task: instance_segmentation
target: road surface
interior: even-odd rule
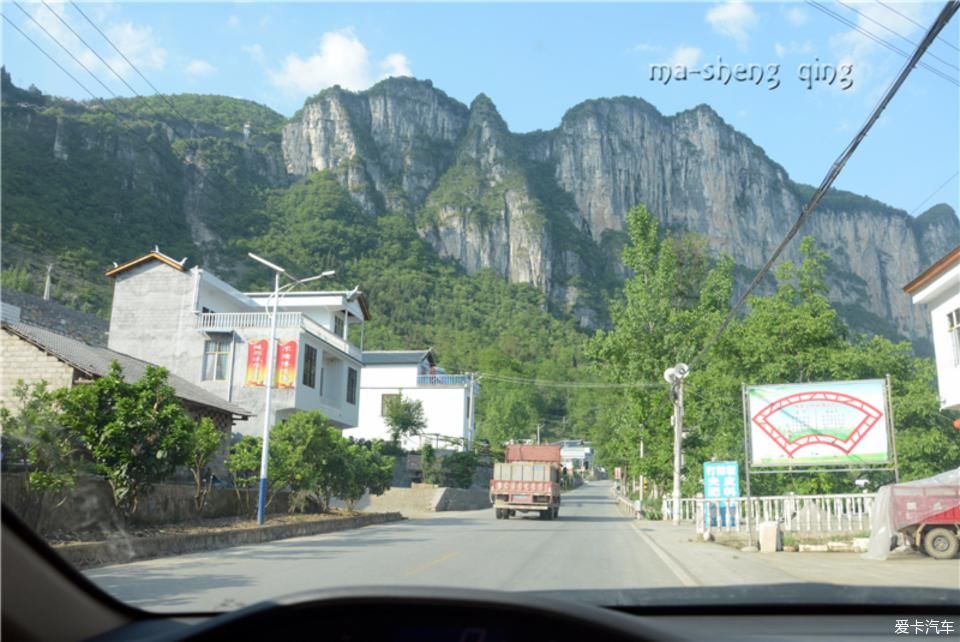
[[[153,610],[204,611],[234,608],[283,594],[331,587],[385,585],[428,585],[504,590],[612,589],[809,581],[863,582],[865,568],[871,583],[955,586],[959,563],[918,558],[889,563],[861,561],[858,556],[839,554],[747,554],[717,545],[693,541],[692,529],[624,518],[611,498],[609,483],[591,483],[564,495],[559,521],[540,521],[534,514],[496,521],[492,510],[440,513],[434,516],[348,531],[112,566],[88,571],[86,575],[105,590],[132,604]]]

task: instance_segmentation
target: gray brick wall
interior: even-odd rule
[[[74,371],[72,367],[47,354],[28,342],[4,329],[0,333],[0,403],[11,409],[15,406],[15,400],[12,393],[20,379],[30,383],[46,380],[51,390],[72,385]]]

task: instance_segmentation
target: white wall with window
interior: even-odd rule
[[[357,427],[345,430],[343,434],[356,438],[390,440],[390,430],[384,419],[387,400],[401,396],[406,399],[420,401],[423,407],[426,427],[422,436],[404,440],[403,448],[418,450],[424,442],[428,442],[439,448],[461,449],[472,444],[474,437],[474,425],[470,410],[471,398],[475,398],[480,387],[474,382],[471,390],[471,379],[466,375],[450,375],[437,368],[430,350],[422,351],[373,351],[364,353],[364,365],[359,397],[359,417]]]
[[[942,408],[960,411],[960,245],[950,253],[938,261],[903,289],[912,296],[913,303],[925,305],[929,311],[932,327],[932,339],[934,346],[937,369],[938,387]]]

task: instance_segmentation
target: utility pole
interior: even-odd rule
[[[689,368],[686,364],[678,363],[675,367],[667,369],[664,373],[665,380],[671,384],[671,394],[673,401],[673,413],[672,422],[674,430],[674,460],[672,500],[673,499],[672,517],[674,525],[680,525],[680,518],[682,451],[683,405],[683,381],[689,372]]]
[[[538,423],[537,426],[537,444],[539,445],[541,442],[541,431],[542,423]]]
[[[47,266],[45,282],[44,290],[43,295],[43,300],[48,301],[51,299],[51,274],[54,266],[52,263]]]

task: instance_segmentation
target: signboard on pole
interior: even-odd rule
[[[704,462],[703,467],[704,495],[705,499],[732,499],[740,496],[739,475],[739,467],[737,461],[720,461],[716,462]]]
[[[886,390],[884,379],[870,380],[773,385],[747,386],[745,398],[749,427],[751,467],[762,467],[880,465],[890,461]]]
[[[615,480],[620,480],[622,476],[622,472],[621,467],[616,467],[615,466],[614,471]]]

